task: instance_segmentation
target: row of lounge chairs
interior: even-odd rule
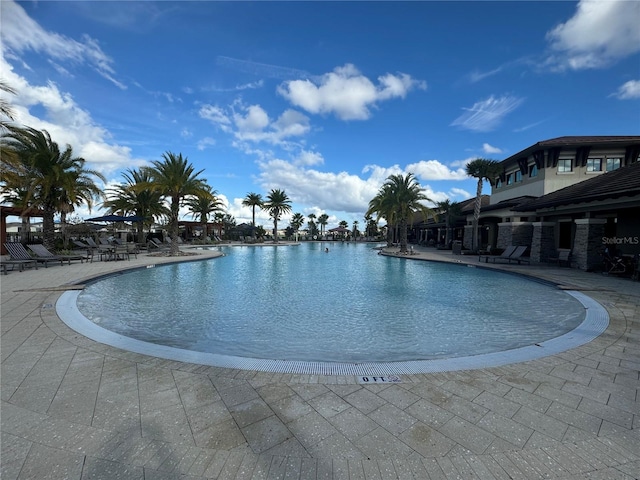
[[[79,260],[81,263],[89,257],[81,254],[72,254],[64,255],[51,253],[47,248],[40,244],[33,244],[27,245],[27,248],[22,244],[18,242],[7,242],[4,244],[11,258],[7,260],[2,260],[2,272],[7,275],[7,267],[11,266],[13,270],[17,266],[21,272],[26,268],[33,268],[37,269],[39,264],[44,264],[46,269],[51,262],[55,263],[59,262],[62,266],[66,261],[69,265],[73,261]]]
[[[136,244],[128,243],[122,243],[117,240],[108,241],[108,239],[100,238],[100,244],[97,244],[93,239],[89,237],[85,241],[75,240],[73,242],[76,247],[87,251],[87,256],[93,261],[94,256],[98,255],[100,260],[116,260],[125,259],[129,260],[131,255],[134,255],[137,259],[138,247]]]
[[[494,263],[498,261],[505,261],[509,263],[516,262],[520,265],[522,263],[530,264],[530,259],[523,256],[527,249],[527,246],[509,246],[499,255],[479,255],[479,261],[482,262],[487,263],[490,261]]]

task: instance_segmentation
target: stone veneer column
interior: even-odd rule
[[[463,242],[463,247],[470,250],[472,248],[473,236],[473,226],[471,225],[465,225],[464,227]]]
[[[511,238],[511,245],[521,246],[525,246],[529,247],[532,242],[533,229],[532,222],[511,222],[512,227]]]
[[[503,222],[498,224],[498,232],[496,244],[496,248],[504,250],[505,249],[512,244],[512,222]]]
[[[576,229],[572,252],[572,264],[574,264],[580,269],[589,271],[600,264],[602,260],[600,254],[602,247],[602,238],[604,237],[605,229],[606,219],[594,219],[589,218],[585,219],[575,219]]]
[[[533,262],[547,262],[554,253],[555,251],[555,222],[532,222],[533,229],[531,243],[530,260]]]

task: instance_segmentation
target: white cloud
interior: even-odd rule
[[[406,165],[406,171],[414,173],[420,180],[463,180],[467,178],[464,168],[460,168],[453,170],[436,160],[425,160],[412,164]]]
[[[216,143],[215,139],[214,139],[210,137],[205,137],[198,141],[197,145],[197,149],[200,151],[204,151],[207,147],[215,145]]]
[[[483,143],[483,152],[489,154],[498,154],[503,153],[503,150],[497,147],[495,147],[487,143]]]
[[[582,0],[578,3],[575,15],[565,23],[560,24],[547,33],[547,39],[550,43],[551,48],[557,53],[549,58],[548,64],[559,69],[571,69],[575,70],[597,68],[601,68],[640,51],[640,31],[638,27],[640,16],[640,2],[623,0]]]
[[[415,80],[406,74],[388,74],[378,77],[379,84],[377,86],[350,64],[335,68],[333,72],[327,73],[315,82],[309,79],[286,81],[278,87],[278,92],[294,105],[314,114],[333,114],[343,120],[365,120],[371,116],[371,108],[375,107],[378,102],[395,98],[404,98],[408,92],[414,88],[426,88],[425,82]]]
[[[451,198],[452,197],[459,197],[463,200],[470,199],[473,195],[464,189],[456,188],[455,187],[450,189]]]
[[[114,78],[113,60],[103,52],[96,40],[86,35],[82,35],[82,41],[78,41],[59,34],[47,31],[29,17],[23,8],[12,0],[2,1],[2,48],[14,52],[20,53],[30,50],[50,56],[59,62],[65,61],[75,64],[88,64],[102,76],[122,89],[127,88],[124,84]]]
[[[204,119],[208,120],[220,128],[224,131],[228,131],[228,129],[231,124],[231,120],[224,110],[224,109],[220,107],[206,104],[202,106],[199,111],[199,116]]]
[[[477,102],[470,108],[465,108],[466,112],[455,120],[451,125],[474,131],[484,132],[493,130],[499,125],[503,118],[518,107],[522,103],[524,99],[509,95],[505,95],[497,98],[492,95],[488,98]]]
[[[119,169],[139,166],[145,164],[145,160],[133,158],[129,147],[111,143],[109,132],[94,121],[89,113],[78,105],[69,93],[61,92],[55,83],[50,82],[45,85],[32,85],[24,78],[15,73],[12,66],[6,62],[4,56],[0,56],[0,69],[3,73],[3,79],[19,93],[10,100],[14,109],[16,122],[40,130],[45,130],[51,135],[52,139],[62,147],[68,144],[72,146],[74,154],[84,158],[87,162],[89,168],[97,170],[106,175],[113,173]],[[43,108],[46,113],[43,119],[30,114],[33,108]]]
[[[200,108],[199,116],[210,121],[224,132],[233,134],[236,140],[235,146],[244,151],[250,150],[243,142],[259,143],[264,142],[275,145],[287,146],[288,139],[305,136],[310,130],[309,119],[304,114],[291,109],[285,110],[274,122],[269,116],[267,112],[259,105],[246,106],[239,99],[225,109],[218,106],[204,105]]]
[[[312,151],[302,150],[299,155],[295,158],[294,162],[296,165],[307,166],[320,165],[324,163],[324,159],[322,155],[318,152]]]
[[[617,91],[612,95],[622,100],[632,99],[636,99],[640,98],[640,80],[630,80],[619,87]]]

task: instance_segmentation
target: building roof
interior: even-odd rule
[[[583,146],[600,147],[616,147],[621,148],[634,145],[640,145],[640,136],[563,136],[541,141],[534,144],[502,161],[502,163],[510,163],[522,157],[527,156],[538,150],[542,150],[550,148],[565,147],[579,147]]]
[[[627,196],[640,195],[640,161],[613,171],[608,172],[537,198],[514,207],[511,209],[517,211],[528,211],[600,200],[612,199]]]
[[[490,211],[498,210],[507,208],[512,209],[517,206],[526,203],[540,197],[528,196],[521,196],[503,200],[494,204],[483,206],[481,208],[481,212],[484,213]]]

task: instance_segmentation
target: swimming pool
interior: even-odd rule
[[[596,315],[601,332],[606,327],[601,310],[586,297],[522,277],[463,265],[416,261],[377,255],[370,244],[338,243],[331,242],[272,247],[225,247],[226,256],[216,259],[148,268],[103,279],[87,286],[74,300],[81,318],[89,318],[97,329],[113,333],[120,343],[142,342],[164,357],[169,352],[184,352],[188,358],[200,357],[199,362],[253,369],[285,369],[295,364],[314,371],[340,370],[374,372],[425,370],[428,364],[437,369],[470,368],[518,360],[517,351],[526,359],[570,348],[579,336],[581,342],[595,331],[592,325],[585,327],[590,311]]]

